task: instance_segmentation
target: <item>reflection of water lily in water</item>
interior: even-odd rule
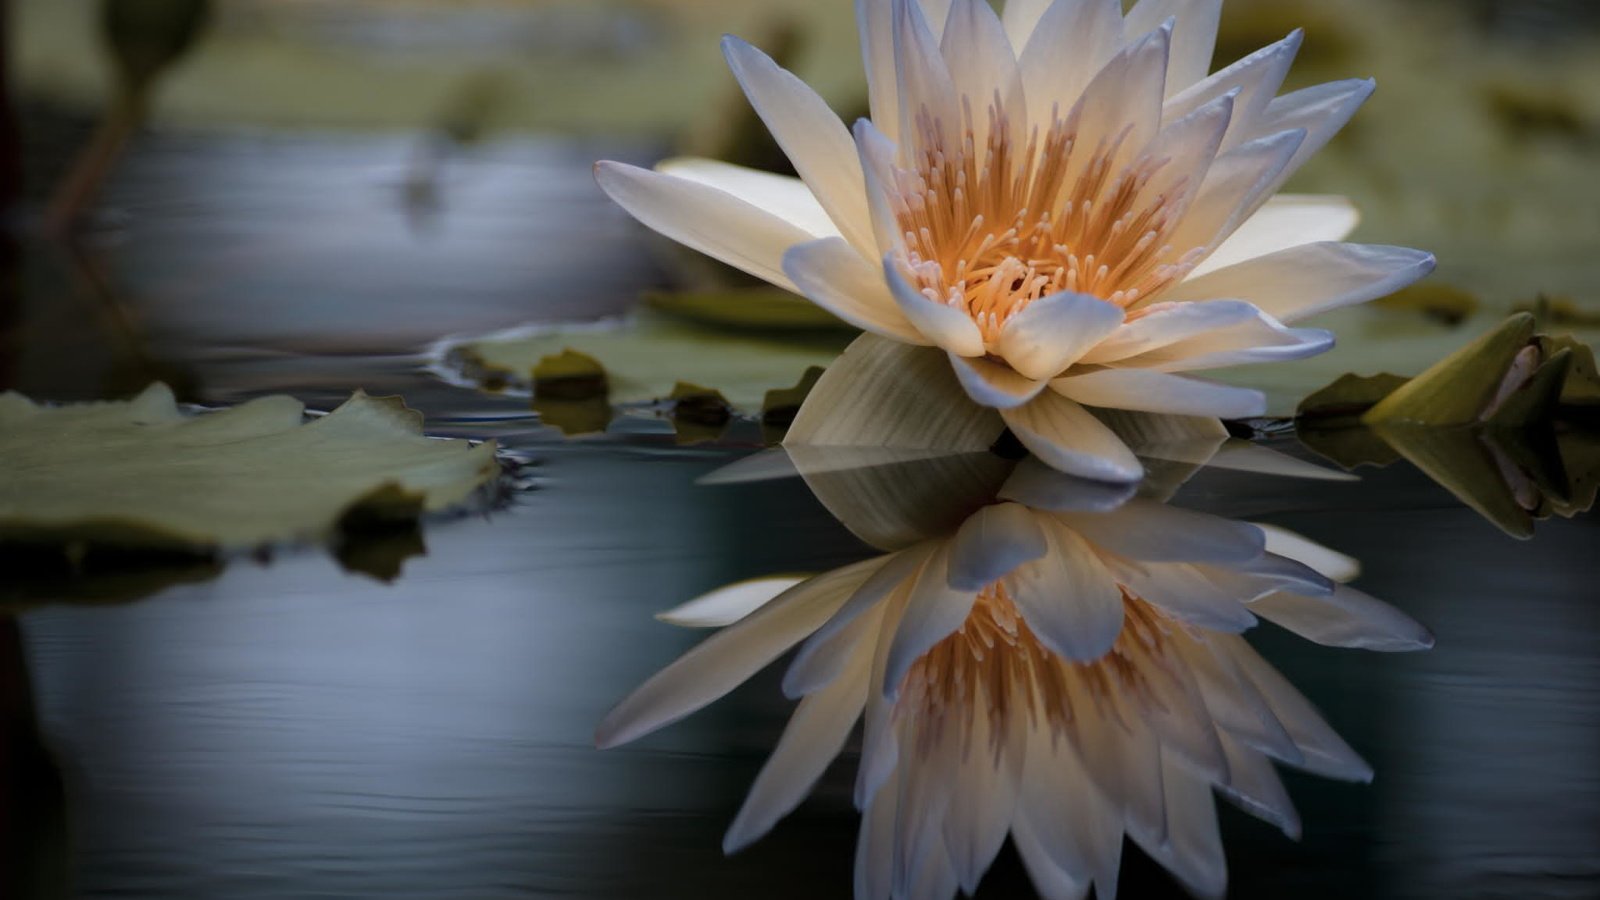
[[[602,747],[633,740],[710,703],[798,644],[783,686],[801,705],[724,841],[729,852],[754,841],[803,799],[863,716],[866,724],[855,797],[864,814],[855,872],[858,898],[946,898],[974,887],[1010,834],[1041,893],[1049,897],[1113,896],[1124,833],[1199,894],[1219,894],[1227,878],[1210,788],[1295,836],[1299,825],[1271,759],[1334,778],[1366,780],[1372,772],[1298,693],[1238,636],[1262,617],[1321,644],[1393,651],[1430,647],[1427,630],[1388,606],[1334,581],[1354,574],[1352,561],[1290,534],[1180,509],[1060,476],[1029,460],[1018,469],[995,502],[981,507],[951,534],[797,583],[787,578],[750,583],[669,616],[678,622],[734,622],[642,686],[607,716],[596,736]]]
[[[1341,198],[1272,197],[1293,172],[1343,126],[1373,90],[1361,79],[1318,86],[1275,99],[1301,41],[1299,32],[1208,77],[1221,1],[1142,0],[1124,17],[1120,0],[1010,0],[1000,19],[984,0],[857,0],[873,113],[852,134],[815,94],[757,50],[733,38],[725,45],[732,70],[802,178],[790,179],[703,160],[675,160],[656,173],[606,162],[596,169],[602,188],[644,223],[694,248],[805,296],[868,332],[945,351],[972,400],[1001,410],[1016,436],[1048,463],[1086,477],[1137,479],[1140,464],[1084,407],[1245,418],[1265,411],[1261,393],[1192,379],[1187,373],[1237,364],[1304,357],[1331,347],[1330,334],[1284,324],[1391,292],[1431,271],[1432,257],[1405,249],[1342,244],[1357,216]]]

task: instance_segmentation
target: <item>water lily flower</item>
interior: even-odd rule
[[[856,0],[872,113],[849,130],[806,84],[751,46],[730,36],[723,46],[732,71],[801,177],[788,178],[701,159],[671,159],[654,172],[606,161],[596,167],[601,187],[647,227],[807,298],[868,333],[945,351],[973,401],[1000,410],[1013,433],[1042,460],[1082,477],[1137,480],[1140,465],[1086,407],[1245,418],[1266,411],[1261,393],[1193,378],[1193,371],[1315,355],[1333,345],[1329,332],[1289,326],[1320,312],[1386,295],[1432,271],[1431,255],[1401,248],[1338,243],[1356,226],[1357,212],[1341,197],[1275,196],[1288,177],[1344,125],[1375,88],[1369,80],[1336,81],[1276,97],[1303,37],[1297,32],[1209,76],[1222,0],[1141,0],[1124,16],[1121,0],[1009,0],[999,17],[985,0]]]
[[[1296,536],[1143,500],[1113,486],[1069,482],[1040,464],[1019,466],[999,495],[950,534],[809,579],[781,578],[744,583],[665,614],[667,620],[699,625],[732,623],[638,688],[606,717],[596,735],[601,747],[631,741],[704,707],[798,645],[782,686],[800,705],[723,842],[730,853],[759,838],[804,798],[863,717],[866,725],[854,796],[863,815],[854,880],[858,900],[943,900],[974,889],[1009,835],[1045,898],[1114,897],[1125,834],[1199,895],[1221,895],[1227,879],[1211,789],[1296,836],[1300,825],[1271,760],[1335,778],[1366,781],[1372,772],[1297,692],[1238,636],[1261,616],[1318,643],[1392,651],[1431,646],[1427,630],[1392,608],[1334,580],[1355,575],[1354,562]]]

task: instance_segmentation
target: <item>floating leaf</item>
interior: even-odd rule
[[[1359,424],[1361,418],[1366,412],[1409,382],[1411,378],[1385,373],[1373,376],[1346,374],[1327,387],[1308,396],[1299,406],[1296,417],[1303,423],[1313,422],[1320,427],[1335,427]]]
[[[1499,327],[1442,360],[1386,397],[1362,417],[1367,424],[1404,423],[1440,426],[1479,422],[1498,398],[1519,355],[1528,347],[1534,336],[1535,319],[1529,314],[1518,314],[1509,318]]]
[[[612,407],[640,406],[672,400],[680,385],[696,386],[692,399],[718,394],[731,413],[759,415],[767,408],[768,393],[795,390],[813,368],[827,367],[851,339],[843,332],[798,332],[734,330],[674,319],[655,312],[644,312],[629,321],[601,326],[560,326],[517,335],[472,340],[442,349],[444,364],[489,389],[518,389],[532,392],[537,406],[548,402],[604,399]],[[584,407],[583,423],[590,424],[590,407]]]
[[[292,541],[324,540],[336,536],[345,522],[402,522],[462,503],[499,473],[493,445],[428,439],[421,434],[422,418],[398,401],[357,395],[333,412],[307,424],[301,403],[284,395],[262,398],[225,411],[192,416],[179,412],[170,389],[158,383],[130,402],[98,403],[46,408],[14,393],[0,395],[0,466],[8,475],[0,485],[0,541],[154,548],[172,552],[205,553],[239,551]]]

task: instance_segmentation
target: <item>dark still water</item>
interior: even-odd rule
[[[445,385],[425,374],[421,348],[440,335],[616,313],[662,275],[649,250],[589,185],[591,147],[556,142],[496,144],[453,163],[437,222],[410,221],[399,192],[409,140],[235,137],[152,139],[131,157],[85,250],[19,243],[3,385],[49,400],[117,396],[165,377],[189,400],[214,403],[285,391],[325,409],[356,387],[404,395],[440,434],[498,438],[520,468],[502,509],[428,522],[400,576],[386,584],[313,549],[148,580],[136,602],[54,603],[58,590],[30,589],[0,634],[0,896],[202,898],[808,898],[849,896],[858,816],[850,801],[857,751],[852,743],[807,802],[752,849],[724,859],[719,841],[790,712],[773,667],[723,701],[639,743],[603,753],[592,748],[594,726],[615,701],[703,636],[654,621],[652,614],[726,582],[773,573],[822,571],[869,555],[798,481],[697,488],[694,479],[754,449],[754,439],[684,449],[649,421],[602,440],[561,443],[517,400]],[[1234,898],[1593,898],[1600,893],[1600,617],[1593,577],[1600,530],[1592,518],[1543,522],[1534,541],[1515,542],[1404,463],[1340,484],[1203,471],[1177,498],[1185,506],[1289,527],[1362,560],[1361,589],[1393,603],[1434,629],[1436,650],[1395,656],[1318,647],[1263,625],[1251,638],[1377,771],[1368,787],[1285,774],[1305,827],[1299,843],[1225,805],[1221,810]],[[1180,888],[1130,845],[1121,890],[1127,898],[1183,896]],[[981,898],[1032,897],[1026,873],[1008,848],[978,891]]]

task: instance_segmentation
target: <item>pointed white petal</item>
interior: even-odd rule
[[[851,245],[841,238],[829,238],[791,247],[783,256],[782,268],[803,295],[849,324],[893,340],[920,345],[928,343],[899,309],[884,279],[880,267],[864,259]]]
[[[854,875],[854,897],[858,900],[892,900],[892,864],[898,814],[898,792],[891,787],[879,791],[864,805],[856,848]],[[862,0],[869,3],[873,0]]]
[[[1001,415],[1021,443],[1045,463],[1062,472],[1093,480],[1116,482],[1137,481],[1143,474],[1143,468],[1134,455],[1113,432],[1077,403],[1052,391],[1046,391],[1030,402],[1018,408],[1001,411]]]
[[[1018,567],[1004,580],[1011,597],[1030,628],[1047,648],[1072,661],[1089,662],[1107,654],[1122,630],[1123,604],[1121,591],[1108,570],[1083,537],[1071,529],[1051,521],[1049,529],[1050,552],[1041,558]]]
[[[778,286],[794,291],[795,287],[780,266],[784,254],[789,248],[824,236],[719,189],[685,179],[613,162],[600,162],[595,167],[596,180],[606,194],[646,226],[674,240]]]
[[[1189,275],[1191,279],[1253,259],[1302,245],[1343,240],[1355,229],[1360,219],[1360,213],[1347,198],[1339,196],[1277,195],[1271,199]]]
[[[1091,80],[1117,55],[1122,46],[1123,28],[1120,0],[1056,0],[1043,10],[1025,44],[1012,40],[1020,49],[1021,75],[1027,98],[1029,120],[1043,129],[1048,127],[1052,114],[1064,117],[1073,109]],[[1006,9],[1009,20],[1012,5],[1024,5],[1028,0],[1011,0]],[[1044,7],[1043,3],[1035,1],[1026,5]]]
[[[1135,838],[1142,848],[1175,875],[1192,894],[1201,898],[1220,898],[1226,893],[1227,881],[1226,862],[1213,798],[1209,782],[1189,771],[1168,754],[1164,754],[1164,803],[1168,826],[1168,840],[1158,845]]]
[[[1218,246],[1263,205],[1281,183],[1280,176],[1307,137],[1303,130],[1287,130],[1246,142],[1218,156],[1207,172],[1206,179],[1170,238],[1171,245],[1184,253],[1193,248],[1202,248],[1208,252]],[[1147,299],[1151,302],[1171,299],[1164,290]]]
[[[984,507],[968,518],[957,531],[951,543],[948,580],[949,587],[957,590],[979,592],[1024,563],[1040,558],[1048,551],[1045,534],[1035,514],[1024,506],[1014,503],[1001,503]]]
[[[1253,125],[1254,134],[1266,134],[1289,129],[1304,129],[1307,135],[1295,154],[1268,188],[1273,193],[1313,155],[1324,147],[1350,120],[1376,89],[1376,83],[1369,79],[1355,79],[1311,87],[1274,99]]]
[[[1177,18],[1173,35],[1168,78],[1167,96],[1172,96],[1207,77],[1214,54],[1221,16],[1222,0],[1139,0],[1127,14],[1125,26],[1129,34],[1141,34],[1157,27],[1168,18]]]
[[[1410,652],[1432,648],[1435,638],[1425,627],[1397,609],[1348,586],[1340,585],[1330,596],[1312,596],[1281,592],[1264,597],[1251,605],[1253,612],[1298,635],[1319,644],[1384,652]]]
[[[1200,628],[1227,633],[1241,633],[1255,626],[1258,621],[1243,602],[1255,596],[1243,597],[1220,589],[1193,565],[1185,563],[1140,563],[1116,565],[1113,570],[1117,580],[1136,596],[1163,609],[1179,620]]]
[[[1360,576],[1361,564],[1356,558],[1343,554],[1315,542],[1293,531],[1277,526],[1258,523],[1266,538],[1266,548],[1268,552],[1286,557],[1305,564],[1326,577],[1337,582],[1349,582]]]
[[[1103,150],[1113,172],[1133,160],[1156,136],[1160,127],[1169,49],[1172,33],[1167,22],[1126,47],[1094,76],[1067,118],[1075,123],[1077,134],[1106,136],[1119,142],[1113,147],[1103,149],[1097,140],[1085,140],[1074,146],[1066,170],[1065,183],[1070,184],[1099,162]]]
[[[1008,121],[1004,133],[1009,140],[1020,140],[1027,134],[1027,120],[1016,54],[995,11],[987,0],[953,0],[941,44],[941,49],[954,85],[964,104],[963,111],[970,110],[973,142],[979,148],[988,145],[990,134],[990,109],[997,96]]]
[[[1108,369],[1056,379],[1050,383],[1052,389],[1085,405],[1152,412],[1239,419],[1265,415],[1267,405],[1265,395],[1258,391],[1144,369]]]
[[[801,802],[841,750],[861,713],[867,696],[870,652],[857,652],[848,671],[823,690],[802,700],[774,751],[752,786],[750,793],[723,840],[723,852],[732,854],[759,839]]]
[[[740,166],[716,160],[691,157],[676,157],[661,161],[654,169],[659,173],[716,189],[786,221],[815,236],[836,236],[839,230],[805,182],[795,178]]]
[[[604,749],[632,741],[694,712],[721,697],[820,627],[879,566],[883,560],[873,559],[821,575],[795,587],[739,623],[718,632],[640,686],[609,713],[596,729],[596,745]]]
[[[1055,863],[1028,819],[1019,818],[1012,826],[1012,838],[1035,890],[1043,900],[1086,900],[1092,883],[1086,878],[1079,880]],[[1029,784],[1031,790],[1037,785]],[[1067,803],[1063,801],[1061,806],[1066,807]]]
[[[925,112],[943,128],[945,147],[961,146],[957,139],[960,122],[959,96],[940,49],[938,38],[943,29],[935,30],[917,0],[889,0],[892,7],[894,56],[899,88],[900,120],[899,126],[902,143],[916,131],[917,117]]]
[[[838,231],[865,253],[875,249],[867,205],[864,179],[854,140],[842,121],[810,87],[757,49],[734,36],[723,39],[723,51],[729,66],[754,108],[798,173],[828,214]]]
[[[1060,374],[1103,339],[1123,325],[1124,313],[1120,307],[1092,296],[1074,293],[1059,293],[1040,298],[1009,318],[1001,329],[996,350],[1015,370],[1030,379],[1045,380]]]
[[[1307,328],[1290,328],[1258,309],[1253,317],[1228,327],[1219,328],[1169,344],[1142,354],[1119,361],[1118,365],[1124,367],[1143,367],[1165,372],[1188,372],[1251,363],[1302,359],[1325,352],[1334,345],[1334,335],[1326,330]]]
[[[837,610],[804,641],[785,676],[783,685],[786,696],[797,697],[810,693],[837,676],[844,658],[837,640],[853,623],[884,603],[891,593],[906,586],[925,569],[937,545],[927,542],[884,558],[882,564],[868,577],[864,578]]]
[[[897,194],[896,158],[898,150],[893,141],[870,120],[860,118],[852,129],[864,173],[868,204],[874,234],[880,254],[887,254],[904,248],[903,237],[897,215],[903,204]]]
[[[1338,736],[1306,698],[1240,638],[1217,636],[1230,648],[1232,657],[1241,672],[1250,679],[1269,704],[1275,716],[1292,738],[1304,758],[1296,766],[1325,777],[1370,783],[1373,773],[1371,767]]]
[[[975,892],[979,881],[1003,846],[1015,812],[1019,780],[1024,762],[1025,734],[1010,734],[1011,727],[1020,722],[1020,715],[1003,716],[999,722],[1008,731],[996,734],[995,718],[980,708],[971,719],[970,728],[962,738],[967,751],[957,759],[955,768],[947,776],[951,796],[942,826],[944,846],[957,883],[969,896]]]
[[[1301,837],[1301,820],[1271,761],[1265,756],[1224,732],[1219,737],[1227,756],[1229,775],[1228,783],[1217,785],[1221,794],[1247,812],[1279,827],[1293,841]]]
[[[1002,20],[1008,39],[1019,55],[1028,42],[1046,11],[1057,0],[1006,0],[1002,14]],[[1075,5],[1081,4],[1084,0],[1059,0],[1059,2]]]
[[[1243,301],[1212,300],[1204,303],[1159,303],[1141,310],[1141,316],[1129,321],[1091,350],[1080,361],[1085,364],[1106,365],[1153,351],[1185,339],[1258,319],[1261,313],[1254,306]]]
[[[930,298],[914,287],[904,274],[898,261],[891,255],[884,260],[884,273],[893,296],[902,313],[928,341],[953,354],[965,357],[981,357],[984,353],[983,338],[976,324],[965,312],[943,302]]]
[[[998,494],[1000,499],[1014,501],[1035,510],[1062,512],[1102,512],[1117,508],[1134,497],[1138,487],[1136,483],[1111,483],[1092,481],[1071,476],[1049,467],[1032,456],[1018,463]]]
[[[741,620],[792,588],[805,581],[810,576],[791,576],[753,579],[729,585],[710,592],[672,609],[656,614],[658,620],[682,627],[698,628],[723,627]]]
[[[1163,294],[1168,300],[1195,300],[1225,297],[1245,300],[1287,324],[1345,306],[1363,303],[1392,293],[1432,273],[1436,263],[1432,254],[1398,247],[1324,242],[1297,246],[1235,264],[1183,282]]]
[[[1120,814],[1091,779],[1070,743],[1058,738],[1049,727],[1037,727],[1031,734],[1026,760],[1025,789],[1019,798],[1017,818],[1055,868],[1073,881],[1085,885],[1094,880],[1099,895],[1114,896],[1123,838]]]
[[[950,362],[962,386],[973,402],[995,409],[1010,409],[1031,401],[1048,387],[1048,381],[1030,379],[1018,373],[1008,365],[993,362],[983,357],[968,358],[950,354]]]
[[[1059,519],[1085,536],[1095,545],[1137,562],[1177,562],[1244,563],[1258,559],[1265,550],[1265,537],[1259,528],[1250,524],[1152,501],[1139,499],[1107,513],[1059,513]]]
[[[904,613],[898,624],[889,651],[880,690],[885,697],[897,697],[903,681],[916,660],[958,629],[966,620],[976,600],[977,591],[953,589],[947,582],[949,552],[942,549],[936,552],[913,586]]]
[[[1258,135],[1258,121],[1282,85],[1303,42],[1303,31],[1296,30],[1283,40],[1253,53],[1195,84],[1178,86],[1182,89],[1167,102],[1164,115],[1169,121],[1184,115],[1217,98],[1232,93],[1236,93],[1233,122],[1223,146],[1230,149],[1248,136]]]

